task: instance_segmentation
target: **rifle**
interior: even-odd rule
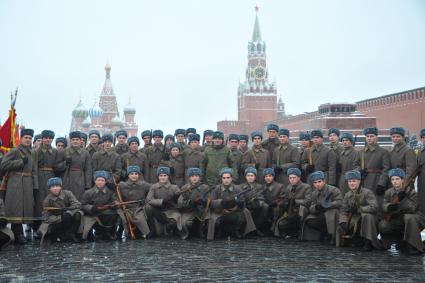
[[[116,193],[120,204],[121,204],[124,215],[126,219],[128,225],[128,229],[130,234],[131,239],[133,240],[135,239],[134,226],[132,222],[131,221],[131,216],[128,211],[126,206],[126,202],[125,204],[122,197],[121,191],[118,184],[116,183],[115,178],[113,178],[115,186],[116,186]],[[128,202],[127,203],[128,205]]]
[[[103,205],[103,207],[108,208],[114,208],[122,206],[125,206],[129,204],[136,204],[145,202],[142,200],[135,200],[133,201],[128,201],[118,202],[111,204]]]

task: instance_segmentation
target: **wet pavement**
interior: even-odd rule
[[[208,242],[198,239],[183,240],[164,238],[122,242],[109,242],[101,241],[94,243],[75,244],[67,243],[57,243],[42,249],[35,243],[0,252],[0,282],[113,282],[151,282],[155,281],[178,282],[200,281],[229,282],[260,282],[272,281],[303,282],[307,281],[320,282],[425,282],[425,256],[406,256],[394,250],[388,251],[361,252],[348,248],[337,248],[317,243],[269,238],[255,238],[239,240],[219,240]]]

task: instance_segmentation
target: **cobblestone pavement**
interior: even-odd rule
[[[364,282],[368,281],[381,282],[425,282],[424,256],[415,257],[402,255],[395,250],[364,253],[348,248],[335,248],[317,243],[307,242],[287,241],[271,238],[255,238],[240,240],[219,240],[212,242],[196,239],[184,241],[177,239],[156,238],[156,239],[121,242],[100,242],[81,244],[58,243],[42,249],[35,243],[22,247],[16,247],[0,253],[0,282],[74,282],[78,281],[89,282],[132,282],[173,281],[186,282],[191,281],[240,282],[275,281],[298,282],[312,281],[317,282]]]

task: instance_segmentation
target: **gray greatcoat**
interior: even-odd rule
[[[336,155],[334,151],[328,147],[322,144],[321,146],[314,145],[306,150],[302,157],[301,164],[302,169],[305,171],[310,162],[310,154],[312,163],[309,165],[314,165],[314,171],[323,171],[325,174],[325,179],[326,183],[332,185],[336,185]],[[309,180],[309,173],[307,176],[307,180]]]
[[[262,146],[252,146],[252,148],[245,153],[244,153],[242,161],[242,169],[244,170],[249,167],[253,167],[257,169],[257,182],[261,184],[265,183],[264,182],[264,178],[263,171],[266,168],[270,168],[271,166],[271,161],[270,154],[266,149],[261,147]]]
[[[121,159],[120,155],[112,149],[108,151],[104,150],[101,150],[95,153],[92,158],[92,168],[93,172],[97,171],[102,170],[109,172],[109,177],[106,183],[114,184],[120,180],[122,167]]]
[[[158,182],[157,173],[157,169],[159,166],[161,162],[165,157],[166,155],[165,150],[165,146],[161,143],[159,144],[154,144],[150,146],[146,147],[145,152],[146,155],[148,160],[149,166],[149,177],[148,179],[146,175],[145,177],[146,181],[147,181],[152,184]]]
[[[300,154],[297,148],[290,144],[282,144],[275,148],[272,159],[272,164],[274,168],[279,168],[278,172],[275,177],[276,181],[282,184],[286,187],[290,183],[287,174],[287,170],[290,168],[300,168]]]
[[[342,152],[340,153],[338,162],[339,162],[340,173],[339,184],[338,188],[340,189],[343,196],[349,191],[348,184],[346,180],[345,179],[345,173],[352,170],[360,170],[360,157],[359,152],[354,149],[354,147],[346,147],[348,148],[344,148]]]
[[[149,165],[148,160],[146,154],[139,150],[135,152],[129,151],[121,155],[121,162],[122,166],[121,177],[122,180],[126,180],[127,174],[127,167],[130,166],[138,166],[142,172],[140,176],[143,180],[147,180],[149,176]]]
[[[413,149],[408,146],[404,141],[400,144],[395,145],[389,150],[390,162],[390,167],[391,169],[395,168],[399,168],[405,171],[406,175],[405,180],[412,178],[416,178],[411,176],[415,173],[417,166],[417,160],[416,155]]]
[[[91,189],[92,181],[92,168],[90,155],[85,149],[77,148],[73,148],[72,147],[64,149],[64,159],[69,157],[72,159],[71,164],[67,165],[67,167],[63,176],[63,188],[72,192],[76,198],[80,201],[85,190]]]
[[[418,169],[418,178],[417,182],[418,186],[417,191],[418,189],[418,204],[420,212],[425,215],[425,147],[424,147],[418,152],[417,163],[419,168]]]

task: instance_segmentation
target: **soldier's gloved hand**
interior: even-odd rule
[[[255,167],[258,171],[260,167],[260,163],[255,163]]]
[[[7,221],[5,218],[0,218],[0,229],[5,228],[8,222]]]
[[[27,156],[24,156],[22,159],[24,165],[26,165],[28,163],[29,159]]]
[[[233,208],[235,205],[235,200],[233,199],[225,200],[227,199],[222,199],[221,204],[221,206],[225,209]]]
[[[401,202],[406,196],[407,195],[405,191],[400,191],[396,194],[398,194],[398,197]]]
[[[313,166],[315,165],[308,164],[306,167],[306,171],[307,173],[311,173],[314,172],[315,167]]]
[[[387,210],[390,212],[392,212],[398,210],[399,206],[399,204],[390,204],[387,206]]]
[[[341,229],[346,233],[348,232],[349,228],[348,224],[347,222],[343,222],[339,224]]]
[[[243,208],[244,204],[243,198],[242,200],[240,197],[235,197],[235,203],[239,208]]]
[[[383,195],[385,193],[386,189],[387,188],[381,185],[377,185],[376,190],[376,194],[379,195]]]
[[[72,162],[72,157],[66,157],[65,159],[66,165],[68,165],[69,166]]]
[[[367,169],[363,169],[359,172],[361,172],[361,178],[364,179],[366,178],[368,174]]]

